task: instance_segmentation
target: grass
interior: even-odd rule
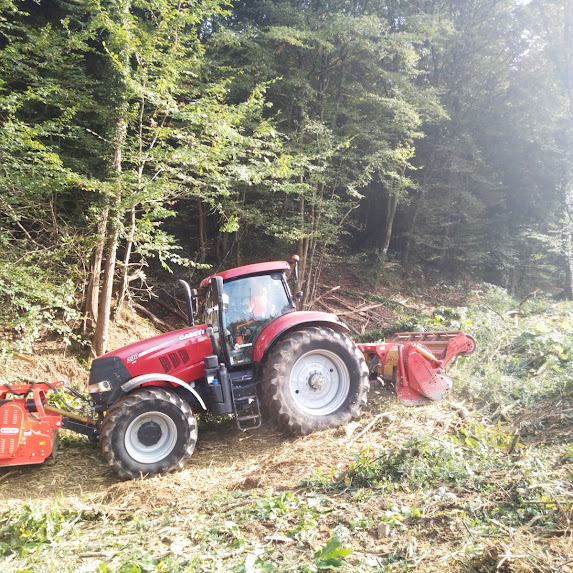
[[[498,290],[493,290],[471,307],[444,309],[417,319],[427,328],[461,329],[478,339],[479,349],[472,357],[457,360],[450,373],[455,379],[453,396],[435,406],[407,409],[383,391],[372,394],[369,408],[356,427],[318,433],[301,439],[272,441],[262,428],[261,449],[256,452],[251,437],[230,433],[224,438],[209,425],[214,440],[200,442],[198,452],[183,473],[117,485],[89,445],[64,439],[65,464],[53,466],[67,472],[61,482],[49,467],[25,469],[14,475],[0,475],[0,492],[6,495],[22,479],[41,492],[63,482],[77,486],[74,496],[64,488],[43,496],[42,502],[30,502],[23,488],[0,511],[0,569],[4,572],[150,573],[155,572],[324,572],[381,573],[398,571],[437,572],[573,572],[573,384],[573,341],[570,336],[573,305],[535,299],[522,304]],[[358,439],[353,439],[381,411],[386,412]]]

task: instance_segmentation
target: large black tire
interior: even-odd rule
[[[369,388],[368,371],[362,354],[351,340],[343,334],[326,327],[320,326],[288,333],[276,343],[265,361],[262,384],[265,406],[281,427],[296,435],[305,435],[315,431],[343,425],[359,415],[361,407],[366,404],[367,392]]]
[[[108,411],[104,419],[101,430],[101,450],[106,460],[122,479],[133,479],[144,476],[163,474],[182,469],[194,450],[197,438],[197,423],[189,404],[173,392],[162,388],[155,387],[138,389],[120,398]]]

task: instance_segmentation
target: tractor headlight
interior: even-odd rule
[[[98,383],[89,385],[88,388],[89,393],[92,394],[101,393],[111,391],[111,385],[109,381],[105,380]]]

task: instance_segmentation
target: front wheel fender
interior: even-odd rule
[[[133,378],[121,386],[122,391],[127,394],[129,392],[145,384],[155,382],[162,381],[171,383],[186,389],[197,399],[203,410],[207,410],[206,406],[203,400],[196,390],[189,384],[176,377],[169,375],[156,373],[154,374],[144,374]]]

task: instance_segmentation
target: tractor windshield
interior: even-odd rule
[[[254,342],[265,327],[274,319],[282,315],[293,311],[294,307],[287,292],[282,273],[246,277],[226,282],[223,288],[223,304],[222,321],[224,329],[224,338],[231,366],[251,363]]]

